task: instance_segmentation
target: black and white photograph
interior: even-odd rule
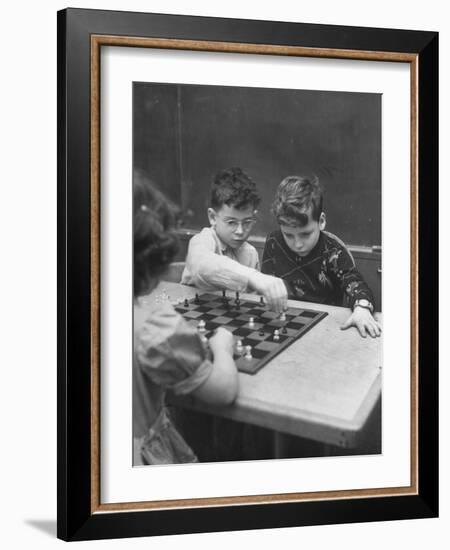
[[[58,537],[68,540],[186,534],[436,517],[438,448],[436,347],[437,287],[435,283],[437,218],[431,214],[437,207],[436,139],[437,33],[428,31],[291,22],[93,10],[71,8],[58,12]]]
[[[382,0],[373,5],[358,0],[297,2],[91,0],[35,2],[27,1],[3,5],[1,214],[2,256],[1,434],[2,548],[52,550],[66,542],[82,543],[82,550],[248,550],[333,549],[358,550],[446,548],[450,536],[450,378],[448,253],[450,182],[450,36],[446,3],[438,1],[402,3]]]
[[[132,82],[133,200],[133,466],[139,466],[380,454],[382,450],[382,93],[143,82]]]

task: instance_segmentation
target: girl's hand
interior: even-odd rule
[[[233,347],[234,343],[232,333],[220,326],[216,331],[214,335],[209,340],[209,346],[214,355],[215,355],[221,352],[226,352],[233,356]]]
[[[345,323],[341,326],[341,330],[345,330],[352,326],[356,327],[362,337],[366,338],[366,333],[374,338],[380,336],[382,331],[380,324],[375,320],[371,313],[368,309],[356,306],[353,312]]]

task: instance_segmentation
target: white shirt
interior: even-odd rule
[[[226,289],[244,292],[247,288],[249,276],[259,269],[259,257],[255,248],[246,241],[237,249],[230,248],[221,241],[212,227],[203,229],[190,239],[186,260],[186,266],[183,272],[181,283],[194,286],[200,289],[212,291]]]

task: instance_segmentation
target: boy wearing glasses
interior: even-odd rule
[[[215,176],[211,189],[208,217],[211,227],[204,228],[190,240],[186,260],[186,266],[183,272],[181,282],[205,290],[220,290],[225,289],[242,292],[252,290],[264,296],[269,307],[280,313],[286,307],[287,291],[283,281],[279,278],[264,274],[259,271],[258,251],[246,241],[256,221],[255,217],[260,200],[255,183],[239,167],[219,171]]]

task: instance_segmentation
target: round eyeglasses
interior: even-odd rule
[[[217,216],[232,232],[236,232],[241,226],[244,232],[245,232],[252,228],[256,222],[256,218],[250,218],[243,220],[229,219],[225,219],[217,215]]]

